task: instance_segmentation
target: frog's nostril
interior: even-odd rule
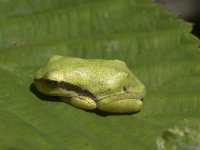
[[[124,85],[123,90],[125,92],[127,92],[127,89]]]

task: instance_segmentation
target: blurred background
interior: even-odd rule
[[[156,0],[154,1],[160,4],[165,8],[170,11],[175,12],[179,18],[183,19],[193,24],[193,30],[191,32],[199,38],[200,38],[200,1],[198,0]]]

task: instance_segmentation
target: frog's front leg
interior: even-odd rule
[[[77,96],[69,98],[67,97],[60,97],[61,100],[76,107],[89,110],[93,110],[96,109],[96,103],[92,99],[85,96]]]

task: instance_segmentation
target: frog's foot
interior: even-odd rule
[[[137,112],[142,109],[141,108],[143,103],[141,100],[137,99],[126,99],[122,100],[116,101],[110,103],[106,103],[102,101],[98,102],[97,107],[99,109],[107,112],[116,113],[122,114],[123,113],[130,113]]]
[[[96,109],[96,102],[95,104],[94,100],[91,99],[84,96],[78,96],[76,97],[70,98],[64,97],[60,97],[61,100],[67,103],[76,107],[88,110],[92,110]]]

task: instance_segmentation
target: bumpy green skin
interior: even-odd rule
[[[36,72],[35,77],[35,85],[39,91],[45,94],[54,96],[58,96],[64,101],[70,104],[80,108],[90,110],[97,109],[108,112],[117,113],[130,113],[139,111],[141,108],[143,103],[142,100],[145,94],[145,88],[143,84],[134,76],[123,61],[117,60],[90,59],[83,59],[71,57],[66,57],[55,55],[48,59],[45,65]],[[96,98],[82,94],[75,89],[71,90],[67,90],[61,87],[53,87],[46,81],[56,81],[56,83],[69,83],[81,89],[90,92]]]

